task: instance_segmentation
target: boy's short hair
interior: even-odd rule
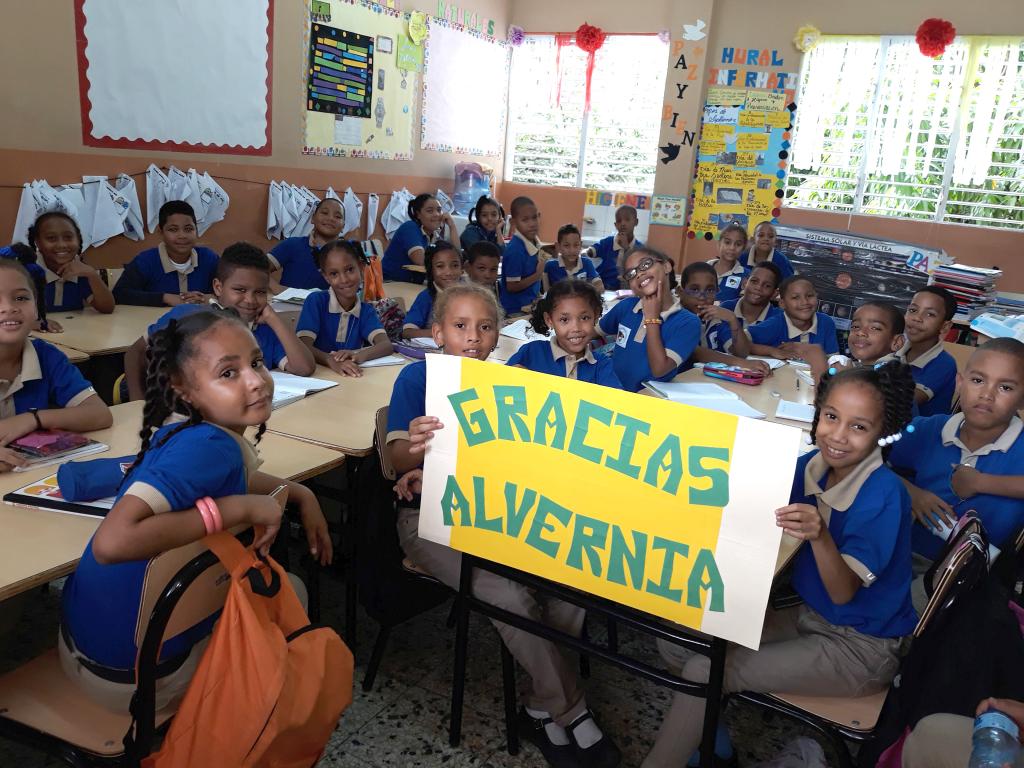
[[[956,300],[952,293],[946,289],[939,286],[929,285],[920,289],[915,293],[929,293],[939,297],[943,300],[945,307],[945,321],[951,321],[955,315],[957,310],[957,305]]]
[[[692,277],[700,273],[706,273],[710,274],[717,285],[718,279],[715,269],[712,265],[706,262],[701,261],[689,264],[684,269],[681,276],[681,284],[685,287]]]
[[[158,215],[158,225],[162,229],[171,215],[185,215],[191,218],[194,224],[197,223],[195,213],[193,207],[188,203],[183,200],[173,200],[165,203],[160,207]]]
[[[775,279],[776,288],[779,287],[783,280],[783,276],[779,267],[771,261],[762,260],[754,264],[750,271],[752,272],[756,269],[764,269],[772,273]]]
[[[496,244],[485,240],[480,240],[470,245],[465,252],[465,263],[472,264],[479,258],[484,258],[484,257],[501,259],[501,251]]]
[[[638,214],[637,210],[633,205],[624,204],[617,207],[615,215],[617,216],[621,213],[631,213],[634,219],[638,219]]]
[[[522,209],[528,207],[537,207],[531,198],[524,196],[518,196],[513,199],[510,205],[510,214],[514,219]]]
[[[262,249],[248,242],[240,241],[226,247],[222,253],[218,263],[216,277],[222,283],[238,268],[250,268],[270,274],[271,270],[271,263],[268,257]]]
[[[580,229],[573,224],[569,223],[562,226],[558,229],[556,237],[556,242],[560,242],[565,236],[572,234],[576,234],[577,236],[581,236]]]
[[[875,307],[883,310],[889,316],[889,320],[894,335],[898,335],[904,333],[905,329],[905,317],[896,306],[889,302],[878,300],[871,300],[863,303],[856,308],[858,310],[863,307]],[[855,309],[854,315],[857,313]]]
[[[789,288],[798,282],[808,282],[814,288],[813,282],[810,277],[800,274],[794,274],[782,280],[778,287],[780,297],[784,297]]]
[[[1009,355],[1014,358],[1024,373],[1024,343],[1017,339],[1010,337],[1001,337],[992,339],[978,346],[972,356],[980,352],[992,352]]]

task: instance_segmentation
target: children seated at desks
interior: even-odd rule
[[[638,216],[635,206],[623,205],[617,208],[615,216],[616,234],[604,238],[593,246],[593,260],[605,290],[617,290],[625,284],[620,280],[626,255],[632,248],[642,247],[643,243],[635,238],[635,229],[638,224]]]
[[[269,370],[280,369],[299,376],[308,376],[314,373],[316,366],[312,353],[268,303],[271,263],[266,254],[259,248],[246,242],[238,242],[225,249],[218,263],[217,274],[213,281],[214,298],[211,302],[211,306],[234,311],[253,334],[263,354],[263,363]],[[125,353],[125,380],[131,401],[145,398],[145,361],[148,340],[157,331],[166,327],[171,319],[180,320],[187,315],[205,309],[206,305],[183,304],[168,311],[149,327],[146,335],[139,338]]]
[[[150,557],[242,524],[266,526],[255,545],[264,555],[278,533],[283,504],[268,494],[285,484],[289,502],[298,504],[313,557],[325,565],[332,560],[332,545],[318,501],[309,488],[256,471],[260,462],[253,445],[244,436],[245,429],[258,426],[257,442],[271,413],[273,386],[255,339],[239,320],[219,311],[198,311],[155,333],[150,347],[141,448],[133,467],[127,472],[114,505],[87,546],[75,573],[69,577],[62,594],[62,619],[58,648],[61,665],[68,678],[91,698],[115,712],[126,713],[135,690],[136,626],[149,618],[140,614],[140,599]],[[183,695],[204,651],[217,614],[163,642],[156,689],[157,711]]]
[[[899,435],[910,420],[914,382],[906,366],[893,361],[883,366],[852,369],[822,379],[817,391],[811,439],[819,448],[798,458],[789,505],[774,511],[778,526],[805,543],[795,556],[791,585],[805,602],[801,607],[767,612],[759,651],[730,645],[726,655],[723,691],[777,692],[816,696],[865,696],[885,689],[898,669],[901,653],[917,622],[910,596],[910,500],[899,478],[883,462],[893,435]],[[677,693],[643,767],[682,766],[700,745],[705,699]],[[666,661],[690,681],[707,682],[711,663],[706,655],[691,655],[679,646],[659,640],[658,647]]]
[[[478,241],[470,246],[465,253],[465,274],[469,281],[485,287],[497,294],[497,284],[501,253],[496,245],[485,241]]]
[[[500,301],[505,312],[510,315],[529,311],[541,292],[541,285],[547,255],[541,252],[542,244],[538,238],[540,222],[540,213],[530,198],[521,196],[514,198],[510,206],[511,220],[515,232],[503,253],[499,289]]]
[[[914,521],[912,536],[915,575],[923,574],[942,550],[949,528],[968,510],[976,510],[993,546],[1003,551],[1012,546],[1024,522],[1024,439],[1019,411],[1024,404],[1024,344],[1014,338],[997,338],[984,343],[971,355],[962,374],[956,375],[962,413],[921,416],[913,420],[912,431],[895,445],[888,462],[908,479]],[[922,579],[915,579],[914,604],[920,610],[926,600]]]
[[[719,257],[708,261],[714,268],[718,279],[719,285],[717,297],[718,301],[728,301],[739,298],[743,282],[749,271],[746,267],[739,263],[739,259],[747,244],[747,234],[743,226],[737,223],[731,223],[722,230],[719,241]]]
[[[646,380],[669,381],[682,369],[699,345],[701,325],[697,316],[683,308],[674,294],[675,277],[672,263],[665,254],[644,245],[632,250],[626,257],[623,281],[634,292],[634,297],[622,300],[600,319],[599,328],[603,335],[616,338],[612,356],[615,372],[627,391],[638,392]]]
[[[569,278],[583,280],[593,285],[599,293],[604,290],[603,283],[589,257],[581,256],[582,244],[580,231],[575,225],[567,224],[559,228],[556,240],[557,256],[544,264],[543,289],[545,293],[552,285]]]
[[[612,360],[606,356],[596,358],[590,348],[590,342],[595,336],[596,323],[603,310],[601,297],[594,285],[578,280],[567,279],[555,283],[542,299],[537,302],[530,320],[532,328],[544,337],[553,330],[553,337],[530,342],[520,347],[507,362],[508,365],[518,366],[535,371],[621,389],[622,385],[615,372]]]
[[[408,205],[409,221],[404,222],[395,232],[388,245],[382,260],[383,279],[420,284],[424,282],[424,274],[404,269],[407,265],[424,265],[425,248],[443,236],[443,228],[447,227],[449,235],[446,239],[452,243],[458,231],[450,215],[443,213],[440,202],[431,194],[419,194]]]
[[[799,275],[795,275],[783,280],[778,291],[782,313],[749,327],[744,331],[751,338],[751,354],[786,360],[804,358],[809,354],[807,345],[819,345],[827,356],[839,352],[837,333],[832,318],[817,311],[818,302],[816,290],[809,278]]]
[[[948,414],[951,410],[957,372],[955,359],[944,348],[943,339],[949,331],[956,311],[956,300],[950,292],[938,286],[926,286],[914,295],[905,313],[907,343],[897,353],[900,359],[910,365],[917,385],[915,399],[921,416]]]
[[[518,719],[524,736],[536,744],[551,766],[613,766],[619,764],[619,750],[598,727],[586,703],[574,665],[553,642],[499,622],[494,623],[510,653],[530,677],[530,688]],[[426,362],[420,361],[404,367],[395,383],[388,413],[386,442],[389,459],[401,477],[395,490],[404,501],[413,501],[422,488],[422,456],[435,432],[443,426],[436,417],[425,414]],[[459,284],[438,295],[432,328],[434,341],[447,354],[484,361],[497,345],[501,314],[491,292],[476,284]],[[475,596],[521,616],[542,620],[563,632],[579,637],[585,617],[585,610],[555,598],[540,599],[529,590],[492,573],[477,571],[472,578]],[[455,590],[459,584],[462,554],[448,547],[418,537],[419,508],[399,505],[397,528],[401,548],[417,569],[425,571]]]
[[[487,242],[497,246],[499,253],[499,257],[505,246],[504,236],[505,218],[505,212],[498,201],[486,195],[482,195],[468,215],[468,224],[465,230],[460,234],[460,243],[463,251],[467,251],[474,244],[478,242]]]
[[[63,212],[54,211],[40,215],[28,231],[28,244],[37,253],[37,264],[43,269],[45,277],[45,301],[48,312],[80,310],[89,305],[104,315],[113,312],[115,305],[114,296],[97,270],[81,261],[82,239],[78,226],[72,218]]]
[[[773,224],[767,220],[761,222],[755,227],[749,249],[740,256],[740,264],[748,269],[759,262],[766,262],[774,265],[781,273],[781,280],[793,275],[795,271],[785,254],[776,248],[777,238],[776,230]]]
[[[159,210],[159,229],[162,239],[158,247],[144,250],[128,263],[112,291],[119,304],[147,306],[176,306],[182,303],[205,303],[211,290],[218,257],[215,252],[202,246],[196,247],[197,233],[195,212],[187,202],[178,200],[165,203]]]
[[[754,265],[747,277],[742,294],[739,298],[721,301],[719,305],[733,312],[745,328],[781,314],[782,310],[775,306],[772,301],[783,278],[779,267],[770,262],[762,261]]]
[[[36,430],[59,429],[75,432],[86,432],[109,427],[113,421],[110,410],[64,353],[43,340],[28,338],[36,320],[35,286],[24,267],[14,259],[0,259],[0,378],[5,384],[0,401],[0,473],[25,464],[25,457],[9,447],[10,443]]]
[[[362,283],[364,256],[359,244],[350,241],[336,240],[326,245],[317,255],[321,272],[330,288],[312,293],[305,301],[296,326],[297,336],[310,348],[317,363],[328,367],[344,376],[362,376],[361,363],[390,354],[394,349],[372,305],[359,301],[358,292]]]
[[[402,338],[428,337],[432,335],[432,311],[434,302],[439,291],[444,290],[460,282],[463,276],[462,258],[457,248],[447,241],[438,241],[427,248],[425,255],[425,263],[427,287],[417,296],[406,315],[406,322],[402,330]]]
[[[342,202],[334,198],[324,198],[316,205],[311,215],[312,230],[308,236],[303,235],[286,238],[276,245],[268,255],[272,266],[270,289],[276,294],[288,287],[304,289],[326,289],[327,285],[317,266],[316,254],[324,245],[341,237],[345,224]]]

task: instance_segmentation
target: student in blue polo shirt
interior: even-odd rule
[[[723,694],[738,691],[784,691],[801,695],[862,696],[885,690],[897,670],[902,650],[918,619],[911,604],[910,501],[900,478],[884,465],[884,453],[910,420],[914,385],[908,367],[894,361],[879,368],[856,368],[823,378],[818,388],[811,436],[818,449],[802,456],[797,463],[790,504],[775,511],[777,526],[805,542],[794,560],[792,585],[805,603],[797,608],[767,611],[759,651],[730,645],[726,657]],[[677,693],[644,766],[682,766],[699,746],[706,699]],[[668,663],[690,681],[707,682],[710,668],[709,658],[659,640],[659,648]]]
[[[403,223],[395,232],[389,242],[382,261],[383,278],[390,280],[420,284],[424,282],[424,275],[403,268],[410,265],[424,266],[425,251],[428,246],[440,239],[447,227],[447,241],[454,242],[457,235],[457,229],[450,215],[443,212],[440,202],[432,195],[424,193],[416,196],[408,205],[409,220]]]
[[[627,391],[639,391],[646,380],[669,381],[682,370],[699,344],[701,324],[697,316],[683,308],[673,293],[675,278],[672,262],[661,252],[642,246],[632,250],[626,259],[623,279],[633,292],[635,297],[622,300],[600,319],[599,328],[603,335],[616,338],[612,357],[615,371]]]
[[[644,243],[635,238],[635,230],[638,225],[638,216],[636,208],[630,205],[621,205],[616,209],[615,218],[616,233],[603,238],[593,246],[593,261],[603,284],[605,290],[618,290],[626,284],[620,279],[624,268],[625,255],[633,248],[642,247]]]
[[[45,273],[45,299],[47,310],[53,312],[80,310],[89,305],[105,315],[113,312],[115,305],[114,296],[98,272],[81,260],[82,238],[76,222],[64,212],[52,211],[39,216],[27,232],[28,245],[37,253],[36,262]]]
[[[312,556],[324,565],[332,559],[332,544],[316,496],[306,487],[258,472],[259,458],[243,432],[258,425],[257,441],[271,413],[273,385],[253,336],[236,317],[204,310],[170,323],[152,339],[141,450],[118,491],[117,500],[86,548],[76,572],[69,578],[62,595],[62,622],[58,648],[61,665],[68,678],[89,697],[113,711],[126,713],[135,688],[136,626],[149,619],[139,613],[149,559],[165,551],[200,540],[208,534],[246,524],[266,526],[255,547],[265,554],[279,529],[282,503],[268,495],[280,485],[287,486],[289,503],[298,505]],[[200,659],[217,613],[163,642],[156,692],[158,710],[182,695]]]
[[[520,347],[506,364],[541,372],[621,389],[622,385],[615,372],[612,360],[605,356],[595,357],[590,348],[590,342],[595,336],[596,323],[603,310],[600,294],[594,286],[579,280],[566,279],[554,284],[544,297],[537,302],[530,321],[536,333],[546,336],[553,331],[552,337],[530,342]]]
[[[582,246],[580,231],[575,225],[567,224],[559,228],[556,239],[557,258],[547,260],[544,267],[543,288],[544,293],[554,284],[569,278],[585,281],[595,287],[599,293],[604,290],[603,283],[589,257],[581,256]]]
[[[37,318],[35,287],[25,268],[13,259],[0,259],[0,377],[6,385],[0,400],[0,471],[8,471],[25,463],[24,457],[7,446],[13,441],[36,430],[59,429],[75,432],[86,432],[109,427],[113,421],[110,410],[63,352],[43,340],[28,338]]]
[[[284,239],[271,250],[269,257],[272,265],[271,288],[274,293],[279,293],[287,287],[303,289],[323,289],[328,287],[317,266],[316,254],[324,245],[337,239],[342,235],[345,227],[344,215],[341,202],[334,198],[324,198],[316,205],[311,215],[312,230],[309,235],[295,236]]]
[[[816,290],[809,278],[799,275],[784,279],[778,292],[783,313],[746,328],[746,332],[752,342],[751,354],[784,359],[804,358],[808,353],[805,345],[819,345],[827,356],[839,352],[838,339],[834,322],[829,316],[817,311],[818,302]]]
[[[540,222],[540,212],[530,198],[522,196],[513,199],[510,206],[510,217],[515,233],[503,252],[499,285],[499,298],[504,311],[510,315],[531,311],[532,305],[540,295],[547,255],[541,251],[542,245],[538,237]]]
[[[968,510],[976,510],[994,547],[1004,551],[1012,546],[1024,523],[1024,440],[1019,410],[1024,404],[1024,344],[1014,338],[997,338],[983,344],[970,356],[963,373],[957,376],[962,412],[954,415],[940,414],[915,418],[913,431],[896,444],[889,460],[891,465],[907,477],[915,522],[912,535],[916,574],[923,574],[942,551],[946,531]],[[923,583],[915,582],[915,606],[924,599]]]
[[[425,256],[425,263],[427,287],[417,296],[406,315],[406,321],[402,330],[402,338],[431,337],[433,303],[438,293],[460,282],[463,277],[463,267],[462,258],[457,248],[447,241],[440,240],[427,248]]]
[[[314,373],[316,366],[312,353],[298,338],[290,326],[273,309],[268,302],[271,264],[266,254],[258,247],[242,241],[226,247],[219,261],[217,275],[213,282],[214,299],[207,305],[183,304],[169,310],[148,328],[146,335],[142,336],[126,351],[124,360],[125,380],[129,400],[144,399],[145,360],[149,337],[166,326],[171,319],[179,320],[190,313],[202,310],[210,306],[232,311],[250,328],[264,355],[264,365],[271,370],[279,369],[299,376],[308,376]]]
[[[783,277],[778,266],[770,262],[759,262],[752,267],[744,284],[743,293],[739,298],[721,301],[719,305],[733,312],[740,321],[744,328],[757,324],[782,313],[782,310],[772,303]]]
[[[938,286],[926,286],[914,295],[905,313],[907,343],[895,354],[911,366],[917,386],[915,398],[921,416],[951,413],[957,371],[955,359],[945,350],[943,340],[950,329],[956,310],[956,300],[950,292]]]
[[[777,238],[776,229],[770,221],[764,220],[755,227],[749,249],[740,256],[740,264],[748,269],[761,262],[772,264],[780,273],[780,281],[794,274],[795,270],[785,254],[776,248]]]
[[[719,302],[737,299],[740,295],[743,282],[749,273],[748,269],[738,262],[747,244],[747,233],[743,226],[735,222],[726,226],[720,234],[719,243],[719,258],[711,259],[708,263],[714,267],[719,283],[717,298]]]
[[[749,340],[742,332],[742,325],[734,313],[714,303],[715,296],[718,289],[717,277],[714,268],[706,262],[695,262],[687,266],[682,273],[678,293],[683,307],[698,316],[702,321],[700,347],[704,349],[724,353],[732,353],[739,357],[746,357],[749,351]]]
[[[460,244],[463,251],[468,256],[469,249],[477,242],[487,242],[492,244],[498,249],[499,257],[505,246],[504,236],[505,220],[504,210],[498,201],[486,195],[481,195],[468,215],[468,224],[460,236]]]
[[[337,240],[326,245],[318,254],[321,271],[330,289],[313,292],[306,300],[296,326],[297,336],[310,348],[317,363],[346,376],[362,376],[360,363],[390,354],[393,347],[372,305],[359,301],[358,292],[362,283],[364,256],[359,245],[350,241]]]
[[[162,240],[158,247],[143,251],[128,263],[113,290],[113,295],[119,304],[150,306],[176,306],[182,303],[205,303],[212,289],[212,281],[215,276],[218,256],[213,250],[196,245],[197,237],[196,219],[192,207],[186,202],[179,200],[166,202],[159,210],[159,228]]]

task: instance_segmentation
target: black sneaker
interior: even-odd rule
[[[534,718],[527,713],[525,708],[521,708],[518,715],[517,724],[520,736],[535,745],[541,752],[548,764],[554,768],[582,768],[581,763],[576,759],[577,752],[572,743],[564,745],[557,745],[551,742],[545,729],[546,724],[554,722],[549,718]]]
[[[579,765],[583,768],[615,768],[621,762],[621,753],[619,749],[607,734],[603,732],[600,740],[585,749],[578,744],[573,733],[574,729],[588,718],[596,720],[591,711],[586,710],[565,728],[572,741],[572,745],[575,750]]]

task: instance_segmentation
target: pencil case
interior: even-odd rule
[[[752,386],[760,385],[765,378],[762,372],[721,363],[705,363],[703,367],[704,375],[714,378]]]
[[[90,501],[111,497],[116,495],[127,471],[135,460],[134,454],[124,457],[100,459],[78,462],[67,462],[61,465],[57,472],[58,487],[64,499],[71,502]]]

